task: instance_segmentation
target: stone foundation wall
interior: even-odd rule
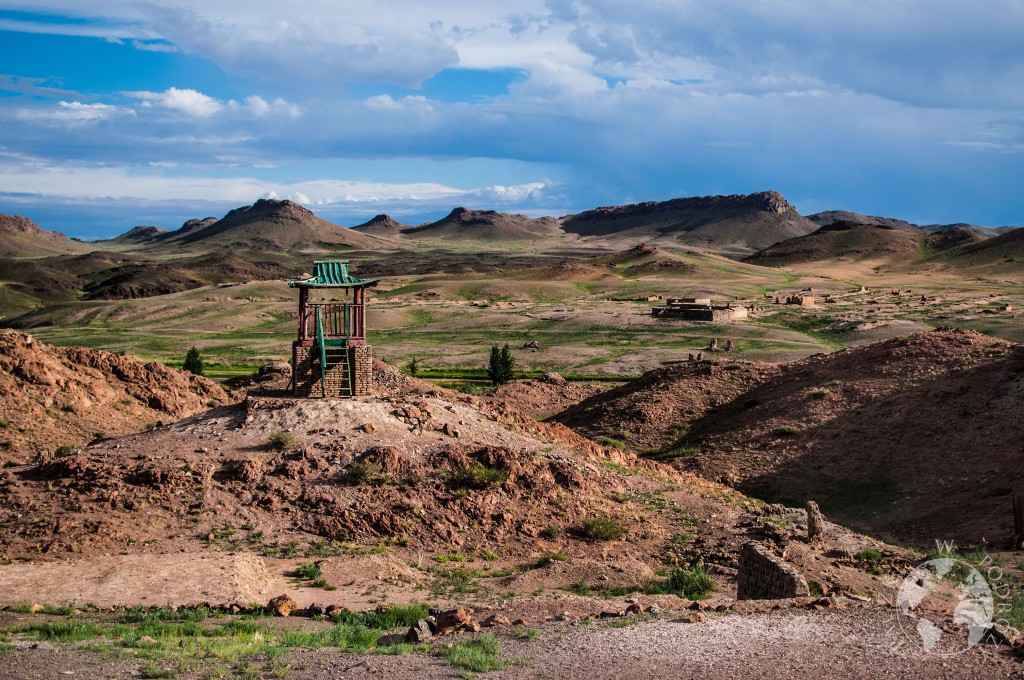
[[[809,591],[806,581],[793,566],[771,552],[760,543],[751,541],[742,547],[737,575],[738,599],[780,599],[807,596]]]
[[[332,367],[324,378],[327,396],[333,398],[345,397],[349,381],[349,374],[353,374],[353,396],[364,396],[372,394],[372,347],[367,345],[349,347],[349,361]],[[304,347],[297,343],[293,344],[294,387],[294,395],[301,397],[319,398],[324,396],[319,373],[319,358],[311,347]]]

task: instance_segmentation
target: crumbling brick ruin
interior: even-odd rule
[[[737,599],[781,599],[806,596],[810,593],[806,581],[793,566],[771,552],[760,543],[752,541],[744,545],[741,552],[737,577]]]
[[[746,307],[729,303],[714,305],[710,298],[668,298],[666,306],[657,306],[652,308],[652,316],[658,318],[678,318],[695,321],[724,322],[748,318],[748,311]]]

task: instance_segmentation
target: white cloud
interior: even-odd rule
[[[163,92],[139,91],[125,93],[126,95],[146,102],[150,102],[168,109],[179,111],[191,116],[202,118],[210,117],[220,112],[224,107],[223,103],[207,95],[192,89],[181,89],[172,87]]]

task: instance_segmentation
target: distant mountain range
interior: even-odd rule
[[[43,304],[82,298],[123,298],[163,294],[211,284],[261,279],[278,279],[307,270],[311,259],[349,254],[379,264],[396,258],[400,252],[474,244],[493,250],[515,250],[523,245],[555,251],[567,248],[616,252],[640,245],[659,247],[631,266],[681,275],[701,263],[673,255],[670,250],[708,250],[745,258],[751,264],[775,266],[830,259],[868,259],[942,267],[993,268],[1004,271],[1021,269],[1024,230],[1007,227],[993,229],[961,224],[921,226],[895,219],[834,210],[804,217],[779,192],[769,191],[746,195],[697,197],[605,207],[561,217],[535,217],[459,207],[440,220],[422,225],[407,225],[383,214],[351,229],[324,220],[292,201],[263,199],[218,217],[190,219],[175,231],[140,225],[113,239],[86,243],[44,230],[25,217],[0,215],[0,263],[8,281],[0,285],[0,315],[19,313]],[[587,262],[597,276],[614,262]]]

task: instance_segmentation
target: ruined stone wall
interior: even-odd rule
[[[778,599],[807,596],[809,591],[806,581],[795,568],[757,542],[752,541],[744,545],[741,552],[737,577],[738,599]]]

